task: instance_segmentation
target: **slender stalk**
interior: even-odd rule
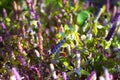
[[[107,5],[106,9],[107,7],[107,12],[111,12],[109,11],[110,7],[110,0],[107,0],[107,4],[106,7]]]
[[[80,53],[78,50],[76,53],[76,58],[77,64],[76,68],[79,69],[80,67],[81,60]]]
[[[43,48],[43,41],[41,32],[40,27],[41,23],[40,25],[40,22],[37,22],[38,30],[38,34],[37,32],[38,36],[39,46],[39,51],[41,55],[44,55]]]
[[[51,62],[50,67],[52,74],[53,78],[56,80],[57,78],[56,72],[54,68],[54,66]]]

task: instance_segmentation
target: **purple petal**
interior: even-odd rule
[[[104,54],[107,59],[110,55],[107,51],[104,51]]]
[[[5,24],[1,22],[0,23],[0,24],[4,30],[6,34],[10,34],[9,33]]]
[[[0,25],[1,25],[3,29],[7,29],[5,24],[1,22]]]
[[[33,0],[26,0],[26,1],[29,5],[32,1]]]
[[[26,74],[24,74],[24,76],[26,80],[30,80],[28,75]]]
[[[104,69],[105,80],[111,80],[110,77],[108,70],[109,69]]]
[[[109,41],[111,38],[116,28],[116,25],[113,25],[109,31],[107,37],[104,39],[107,41]]]
[[[96,80],[96,71],[92,71],[88,78],[86,79],[89,80]]]
[[[111,22],[111,23],[115,23],[118,19],[118,18],[120,15],[120,13],[116,13],[116,14],[112,21]]]
[[[110,4],[110,0],[107,0],[107,12],[109,12]]]
[[[25,66],[27,65],[26,62],[22,56],[19,56],[18,59],[24,67]]]
[[[2,36],[0,36],[0,42],[4,41],[3,40]]]
[[[30,14],[34,19],[35,17],[35,12],[32,10],[30,10]]]
[[[63,79],[66,80],[67,80],[67,76],[66,72],[62,72]]]
[[[20,21],[20,26],[23,27],[24,26],[23,21]]]
[[[34,66],[30,66],[30,69],[35,69],[33,70],[37,71],[37,68]]]
[[[12,68],[13,74],[15,75],[16,79],[17,80],[22,80],[20,75],[16,68],[14,68],[16,67]]]
[[[5,19],[7,17],[7,13],[5,8],[3,8],[3,13]]]

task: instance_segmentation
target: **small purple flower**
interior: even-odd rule
[[[32,3],[32,0],[26,0],[27,3],[30,4]]]
[[[62,72],[63,79],[66,80],[67,80],[67,76],[66,72]]]
[[[5,8],[3,8],[3,13],[5,19],[7,17],[7,13]]]
[[[26,62],[22,56],[18,56],[18,60],[20,61],[23,66],[27,66]]]
[[[29,12],[32,17],[34,20],[38,20],[39,18],[38,12],[35,11],[37,10],[30,9]]]
[[[1,22],[0,23],[0,24],[7,35],[9,35],[9,33],[5,24]]]
[[[14,67],[13,66],[12,71],[16,78],[16,80],[22,80],[20,75],[16,68]]]
[[[54,50],[53,48],[49,54],[51,55],[59,50],[60,47],[64,44],[65,40],[65,38],[59,42],[55,47]]]
[[[37,22],[37,25],[40,29],[41,23],[40,22]]]
[[[36,72],[39,79],[38,80],[40,79],[40,72],[38,68],[34,66],[30,66],[30,69],[35,71]]]
[[[30,80],[28,75],[26,74],[24,74],[25,80]]]
[[[3,40],[2,36],[0,36],[0,42],[4,41]]]
[[[116,28],[116,27],[115,23],[110,29],[106,38],[104,39],[107,41],[109,41],[111,38]]]
[[[118,73],[118,78],[120,78],[120,73]]]
[[[23,27],[24,26],[23,21],[20,21],[20,26]]]
[[[116,51],[120,53],[120,48],[114,48],[114,51]]]
[[[104,54],[106,58],[109,58],[110,56],[110,54],[106,51],[104,51]]]
[[[96,80],[97,79],[96,72],[97,71],[92,71],[88,78],[86,79],[89,80]]]
[[[35,69],[33,70],[37,71],[37,68],[34,66],[30,66],[30,69]]]
[[[34,12],[31,8],[30,13],[30,14],[34,19],[36,15],[35,14],[35,10]]]

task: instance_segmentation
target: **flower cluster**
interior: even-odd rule
[[[100,76],[99,79],[100,80],[113,80],[113,75],[111,73],[110,75],[108,69],[105,68],[104,71],[104,76]],[[97,79],[97,75],[96,71],[92,71],[88,78],[86,79],[89,80],[97,80],[98,78]]]

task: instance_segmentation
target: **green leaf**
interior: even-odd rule
[[[89,14],[89,12],[87,11],[82,11],[78,14],[77,19],[77,24],[80,26],[82,26],[87,18],[88,18]]]
[[[98,32],[97,26],[97,22],[95,22],[93,28],[93,30],[92,31],[95,36],[97,36]]]
[[[113,59],[109,59],[109,60],[104,61],[103,64],[105,67],[109,68],[113,68],[114,67],[116,63]]]
[[[73,70],[73,67],[71,66],[68,67],[69,70]]]
[[[88,48],[92,48],[94,45],[94,41],[93,43],[94,40],[92,38],[91,40],[87,40],[87,46]]]
[[[57,79],[59,80],[63,80],[63,78],[61,77],[59,78]]]
[[[82,75],[87,75],[87,77],[90,73],[87,71],[82,69],[81,72]]]
[[[82,35],[81,38],[83,40],[87,39],[86,38],[86,35]]]
[[[6,21],[9,22],[12,20],[10,18],[6,18]]]
[[[106,49],[108,49],[110,47],[111,43],[111,41],[102,40],[101,46]]]
[[[112,41],[108,41],[108,43],[106,40],[106,44],[105,49],[106,49],[110,48],[111,42]]]
[[[64,30],[66,30],[64,31],[69,30],[69,26],[68,25],[64,25]]]
[[[89,51],[87,49],[86,51],[85,49],[84,54],[89,55]]]
[[[1,68],[0,71],[0,73],[2,73],[7,69],[5,68]]]
[[[62,7],[63,7],[62,3],[60,2],[58,2],[59,6]]]
[[[67,68],[69,65],[70,64],[66,61],[64,61],[63,63]]]
[[[102,13],[104,13],[106,9],[106,8],[105,4],[102,8]]]

